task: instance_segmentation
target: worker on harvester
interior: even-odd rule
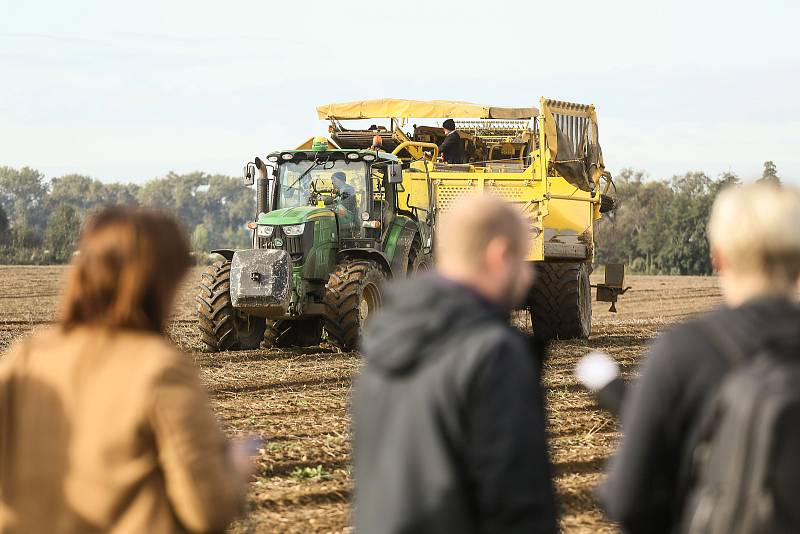
[[[465,156],[463,143],[455,127],[455,122],[451,119],[446,119],[443,123],[445,138],[439,148],[442,159],[449,164],[463,164],[465,161]]]

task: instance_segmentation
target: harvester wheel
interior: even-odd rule
[[[413,275],[429,270],[432,266],[431,255],[423,252],[419,235],[415,236],[409,253],[407,273],[407,277]]]
[[[545,340],[587,338],[592,330],[591,290],[589,276],[589,267],[587,263],[544,263],[537,263],[536,279],[529,295],[528,305],[535,334]]]
[[[326,287],[325,302],[326,308],[325,327],[330,341],[339,348],[347,351],[356,349],[360,340],[361,330],[371,315],[382,306],[382,286],[386,275],[377,263],[370,260],[354,259],[339,265],[330,276]]]
[[[412,272],[409,274],[420,274],[433,268],[433,262],[431,254],[420,254],[416,259]]]
[[[196,298],[198,322],[202,341],[207,352],[215,352],[231,350],[251,350],[259,347],[265,331],[265,319],[245,314],[233,307],[230,297],[230,273],[231,263],[227,261],[218,261],[209,266],[202,274]]]
[[[287,347],[306,347],[318,345],[321,340],[323,325],[323,319],[319,317],[312,317],[308,318],[288,321],[286,320],[267,321],[264,339],[264,344],[268,347],[284,348]]]

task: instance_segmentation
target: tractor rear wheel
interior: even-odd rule
[[[307,347],[319,345],[321,340],[323,325],[323,319],[320,317],[311,317],[307,318],[294,320],[267,320],[266,325],[266,332],[264,338],[264,344],[269,347],[283,348],[288,347]]]
[[[325,328],[331,343],[343,350],[355,350],[359,343],[362,329],[369,319],[382,306],[382,286],[386,275],[377,263],[370,260],[354,259],[339,265],[330,276],[326,287],[325,302],[326,307]]]
[[[536,278],[529,294],[528,302],[534,333],[545,340],[560,339],[585,339],[590,335],[592,324],[591,291],[588,263],[543,263],[536,263]]]
[[[202,274],[196,298],[198,322],[202,341],[207,352],[215,352],[233,350],[251,350],[259,347],[266,327],[266,319],[248,315],[233,307],[230,297],[230,273],[231,263],[227,261],[218,261],[209,266]]]

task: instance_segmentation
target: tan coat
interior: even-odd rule
[[[65,334],[58,328],[18,341],[0,361],[0,533],[71,533],[100,532],[129,533],[210,532],[223,530],[240,509],[242,493],[226,452],[226,443],[209,408],[208,399],[190,359],[156,334],[82,327]]]

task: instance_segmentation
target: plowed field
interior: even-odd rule
[[[193,278],[186,281],[170,331],[171,338],[194,359],[209,390],[213,406],[227,432],[232,436],[257,434],[268,441],[259,455],[259,470],[251,485],[247,515],[233,527],[233,532],[348,532],[348,501],[352,486],[350,465],[348,403],[352,378],[359,370],[358,353],[339,353],[328,347],[298,350],[262,350],[209,355],[200,352],[194,323]],[[595,303],[593,337],[587,342],[557,342],[552,349],[544,377],[548,403],[552,454],[561,506],[563,532],[572,533],[617,532],[613,525],[604,522],[592,499],[592,491],[619,436],[615,419],[595,409],[590,399],[573,378],[572,369],[578,357],[591,350],[602,350],[612,355],[630,375],[652,339],[672,323],[720,303],[720,294],[715,278],[630,276],[627,282],[635,288],[620,300],[618,314],[610,314],[605,303]],[[15,338],[53,322],[64,267],[0,267],[0,352]],[[524,316],[517,319],[524,329]]]

